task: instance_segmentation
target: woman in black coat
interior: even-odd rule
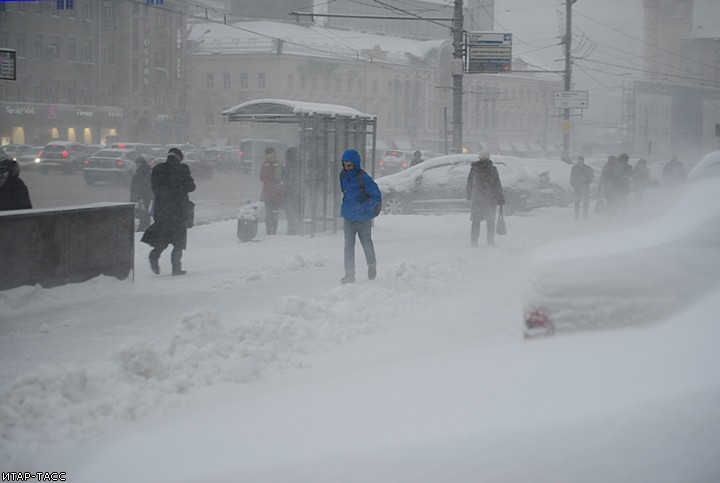
[[[467,182],[467,198],[471,203],[471,246],[477,246],[480,232],[481,221],[485,220],[487,227],[487,245],[494,246],[495,221],[497,214],[497,207],[505,204],[503,190],[498,171],[491,160],[489,152],[481,150],[478,161],[472,163]]]
[[[168,245],[173,244],[173,249],[171,255],[172,275],[182,275],[186,274],[181,265],[182,251],[186,248],[187,240],[187,217],[189,202],[189,193],[195,190],[196,186],[188,166],[181,163],[182,153],[174,147],[169,153],[165,162],[155,166],[151,174],[151,185],[155,197],[154,222],[144,234],[141,240],[154,247],[149,256],[150,265],[153,272],[159,274],[159,259],[162,252]]]

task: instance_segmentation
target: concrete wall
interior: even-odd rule
[[[134,212],[132,203],[96,203],[85,205],[46,209],[22,210],[0,212],[0,291],[18,286],[39,284],[46,288],[71,283],[83,282],[99,275],[107,275],[126,280],[134,267]]]

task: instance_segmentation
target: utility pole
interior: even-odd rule
[[[572,5],[578,0],[566,0],[566,29],[564,42],[565,48],[565,61],[564,84],[564,91],[571,91],[571,74],[572,70],[571,47],[571,43],[572,29],[571,25],[572,15]],[[570,108],[564,108],[563,111],[563,157],[567,162],[570,158],[569,156],[570,136],[569,122],[570,118]]]
[[[452,152],[457,153],[462,152],[463,118],[463,87],[464,57],[463,26],[463,0],[454,0],[454,6],[453,25],[452,29],[453,35],[453,56],[452,67],[453,89],[453,139]]]

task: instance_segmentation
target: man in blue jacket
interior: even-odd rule
[[[373,280],[376,276],[376,258],[373,241],[371,237],[372,225],[372,219],[378,214],[382,199],[380,189],[369,174],[363,171],[361,167],[361,157],[357,151],[351,149],[344,152],[342,158],[342,166],[343,170],[340,175],[340,183],[343,196],[341,211],[341,215],[344,219],[344,233],[345,237],[344,254],[344,260],[345,276],[340,280],[343,284],[355,282],[355,238],[357,234],[364,251],[368,267],[368,279]]]

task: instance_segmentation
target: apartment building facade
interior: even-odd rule
[[[250,126],[229,125],[221,112],[242,102],[253,99],[276,98],[344,105],[378,117],[378,140],[389,147],[409,147],[443,152],[452,131],[452,112],[451,43],[446,40],[416,40],[320,27],[268,21],[247,21],[229,25],[193,24],[189,37],[192,52],[188,59],[189,109],[192,113],[191,138],[193,143],[210,145],[218,140],[234,146],[241,139],[256,135]],[[498,148],[501,142],[515,142],[548,145],[548,123],[554,123],[556,113],[552,108],[553,92],[561,89],[560,79],[544,79],[530,73],[516,73],[497,75],[466,75],[464,83],[464,140],[467,148],[473,150],[483,146]],[[277,36],[280,32],[287,39],[304,39],[301,43],[283,41]]]
[[[175,140],[182,136],[177,132],[184,121],[185,81],[184,76],[186,17],[178,5],[162,9],[135,2],[120,2],[109,0],[75,0],[70,8],[59,9],[56,2],[6,2],[0,14],[0,47],[16,50],[17,60],[17,80],[0,80],[0,135],[3,143],[43,144],[52,140],[67,140],[90,144],[99,144],[118,138],[157,142],[161,139]]]

